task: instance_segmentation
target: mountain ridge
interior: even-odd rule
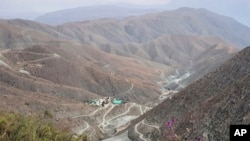
[[[51,26],[26,20],[0,20],[0,35],[0,74],[1,107],[14,111],[22,112],[28,114],[50,108],[55,115],[53,119],[57,124],[64,123],[63,128],[70,128],[75,134],[87,133],[92,140],[103,139],[118,134],[120,130],[125,128],[117,121],[124,121],[128,128],[131,120],[138,117],[148,110],[162,102],[167,96],[168,88],[172,92],[180,91],[189,84],[195,81],[227,60],[239,51],[234,40],[229,41],[223,38],[224,34],[218,32],[219,28],[212,22],[207,22],[198,18],[203,14],[192,15],[193,11],[199,14],[200,10],[193,9],[188,13],[182,10],[134,17],[129,17],[122,20],[108,19],[70,23],[57,26]],[[128,102],[118,106],[110,103],[103,107],[90,106],[85,102],[99,98],[109,97],[121,99]],[[240,30],[245,28],[230,19],[225,22],[221,22],[220,16],[211,14],[210,19],[222,24],[229,22],[229,26],[225,26],[222,30],[230,30],[230,26],[236,24]],[[228,31],[230,37],[239,37],[240,33]],[[143,125],[137,125],[135,131],[140,132]],[[211,35],[206,33],[207,27],[211,28]],[[176,22],[171,20],[178,15]],[[191,21],[189,25],[183,24],[187,21]],[[205,24],[205,28],[199,28]],[[143,123],[147,124],[146,119]],[[245,36],[243,40],[247,41]]]
[[[236,124],[249,124],[249,105],[249,95],[250,91],[249,87],[250,73],[249,69],[250,55],[250,47],[247,47],[214,71],[209,73],[202,78],[191,84],[180,92],[165,101],[148,112],[133,124],[137,124],[144,119],[147,123],[155,126],[159,125],[161,132],[159,133],[156,129],[148,128],[148,130],[141,128],[140,131],[147,140],[164,140],[168,138],[168,134],[169,132],[165,124],[169,120],[173,119],[177,120],[172,130],[179,138],[183,139],[192,140],[198,137],[205,141],[214,140],[229,140],[229,125]],[[131,127],[129,132],[132,139],[136,139],[140,138],[135,133],[135,127]]]
[[[95,40],[95,38],[103,38],[102,40],[108,40],[105,42],[114,42],[120,44],[128,41],[130,42],[145,43],[162,35],[177,34],[194,35],[213,36],[217,36],[236,45],[241,48],[242,48],[250,44],[248,40],[250,29],[234,20],[234,19],[216,14],[207,10],[201,9],[183,8],[172,11],[169,11],[151,14],[147,14],[142,16],[136,17],[128,17],[124,19],[120,20],[107,20],[98,20],[86,22],[69,23],[62,25],[57,26],[57,29],[61,32],[70,36],[78,38],[81,41],[91,43],[89,36],[92,36],[92,40]],[[88,36],[84,36],[78,37],[75,35],[80,35],[80,33],[89,34]],[[70,33],[67,33],[67,28],[71,28]],[[102,30],[103,34],[99,32],[95,30]],[[95,37],[96,31],[99,36]],[[77,30],[73,29],[77,27]],[[233,32],[235,34],[229,34]]]
[[[121,19],[125,17],[132,16],[137,16],[142,15],[148,13],[156,12],[161,10],[145,8],[132,8],[123,6],[107,5],[97,5],[99,6],[94,6],[82,7],[72,8],[58,11],[45,14],[35,18],[35,21],[51,25],[57,25],[72,22],[82,21],[86,21],[104,18],[106,18]],[[80,17],[79,13],[81,13]]]

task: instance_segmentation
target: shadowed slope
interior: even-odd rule
[[[197,137],[201,137],[204,141],[213,140],[229,140],[229,125],[234,124],[247,124],[250,122],[249,109],[250,77],[250,47],[248,47],[221,66],[213,72],[206,75],[206,76],[185,88],[170,99],[168,99],[144,115],[147,122],[161,126],[161,134],[151,130],[144,134],[148,134],[148,138],[152,140],[166,140],[167,136],[167,129],[165,126],[165,122],[174,117],[177,121],[173,132],[183,140],[187,139],[189,140],[193,140]],[[131,134],[131,137],[135,138],[134,134]]]

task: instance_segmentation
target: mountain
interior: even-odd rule
[[[143,61],[139,63],[138,60],[105,53],[88,46],[75,46],[72,44],[69,46],[65,45],[59,46],[38,45],[21,49],[0,49],[0,106],[2,110],[17,112],[29,115],[36,113],[42,113],[48,110],[53,116],[53,121],[62,129],[67,129],[77,134],[81,134],[86,129],[88,129],[86,133],[92,130],[96,130],[88,134],[89,138],[96,141],[96,138],[105,137],[112,135],[113,128],[119,128],[121,124],[114,125],[111,129],[103,131],[101,127],[106,126],[106,121],[127,119],[130,120],[140,116],[140,113],[134,112],[131,109],[138,111],[139,105],[144,107],[151,99],[157,99],[160,92],[157,84],[152,81],[160,78],[155,70],[156,64],[143,63]],[[118,106],[110,104],[104,107],[91,106],[86,103],[93,99],[99,99],[108,96],[122,99],[128,103]]]
[[[250,12],[249,8],[250,4],[249,1],[243,1],[245,0],[237,1],[230,1],[226,0],[214,1],[209,1],[191,0],[193,1],[187,0],[172,0],[166,5],[163,6],[166,8],[171,9],[175,9],[181,7],[203,8],[205,8],[220,14],[227,16],[233,17],[238,21],[250,27],[250,20],[249,16],[245,15],[245,13],[249,13]],[[221,6],[223,5],[228,5],[226,6]]]
[[[174,94],[216,68],[238,52],[241,43],[248,44],[248,28],[227,17],[220,16],[203,9],[189,9],[185,8],[172,11],[168,11],[156,14],[151,14],[138,17],[129,17],[121,20],[113,19],[104,19],[89,21],[69,23],[56,26],[52,26],[32,21],[18,19],[12,20],[0,20],[0,107],[9,111],[21,112],[26,114],[41,113],[48,109],[54,115],[52,120],[63,129],[71,129],[74,134],[87,134],[91,140],[99,140],[119,134],[132,120],[139,117],[145,112],[157,105],[169,96],[168,93]],[[108,97],[121,99],[127,103],[119,105],[107,104],[103,107],[97,107],[86,104],[87,101]],[[231,28],[237,29],[240,33],[231,31]]]
[[[48,48],[59,48],[44,54],[41,49],[37,52],[44,55],[38,58],[44,58],[52,56],[53,60],[53,54],[58,54],[70,62],[58,61],[58,57],[54,62],[49,61],[50,65],[48,64],[45,68],[37,70],[33,70],[32,66],[25,64],[25,68],[19,65],[19,69],[24,69],[28,71],[35,72],[30,74],[61,84],[77,87],[83,87],[93,93],[97,93],[102,95],[109,96],[122,90],[114,91],[108,87],[105,80],[94,77],[90,78],[85,76],[102,75],[109,76],[104,73],[113,73],[117,74],[125,80],[130,77],[134,79],[142,91],[139,93],[145,93],[144,98],[139,98],[136,96],[125,96],[137,103],[146,103],[151,98],[157,98],[160,92],[152,92],[153,89],[158,89],[156,83],[163,81],[167,76],[178,68],[181,76],[187,72],[191,74],[190,78],[184,80],[182,85],[186,86],[192,81],[197,79],[217,66],[228,58],[237,51],[233,45],[217,37],[209,37],[194,35],[162,35],[153,39],[149,42],[141,43],[137,43],[130,41],[125,41],[126,37],[123,38],[122,35],[132,39],[134,38],[116,26],[109,26],[105,24],[98,29],[97,26],[101,25],[102,21],[96,21],[84,23],[74,23],[53,27],[29,21],[17,20],[8,20],[1,23],[6,34],[1,34],[2,38],[2,48],[19,48],[25,52],[28,48],[37,50],[36,44],[40,45],[47,44],[46,50],[52,50]],[[62,68],[61,64],[68,64],[68,68],[77,68],[69,71],[74,74],[65,78],[59,76],[66,75],[66,69],[59,69],[64,72],[59,73],[57,69],[53,69],[52,66],[57,66],[57,68]],[[125,43],[119,44],[114,41],[106,39],[107,42],[102,43],[110,34],[115,36],[116,32],[121,33],[120,40]],[[98,67],[93,70],[100,70],[93,74],[87,74],[94,69],[82,68],[80,62],[87,62]],[[33,51],[24,54],[26,55],[19,54],[28,58],[32,54],[32,60],[28,59],[28,63],[38,59],[33,55]],[[85,40],[86,33],[89,29],[93,36],[89,35],[92,39],[91,43]],[[92,79],[103,86],[106,90],[97,88],[93,82],[92,84]],[[145,81],[155,88],[148,90],[144,88]],[[15,60],[14,65],[21,61],[26,61],[19,57]],[[49,74],[59,74],[52,77],[43,72],[47,70]],[[215,60],[220,60],[209,67],[205,67],[210,64]],[[96,28],[87,28],[94,25],[96,24]],[[115,27],[109,30],[104,28]],[[214,49],[218,51],[209,51]],[[118,24],[113,20],[114,24]],[[141,70],[145,70],[143,74]],[[89,44],[83,46],[82,44]],[[152,69],[145,69],[148,67]],[[17,50],[13,52],[19,52]],[[7,59],[14,60],[12,58]],[[122,67],[120,64],[124,64]],[[106,30],[109,32],[104,32]]]
[[[161,11],[156,9],[135,8],[107,5],[100,5],[98,6],[81,7],[69,9],[54,12],[45,14],[40,16],[35,19],[35,21],[51,25],[57,25],[71,22],[84,21],[94,20],[102,18],[108,18],[121,19],[130,16],[137,16],[154,12]]]
[[[194,140],[198,138],[205,141],[214,140],[229,140],[229,125],[240,124],[249,124],[250,121],[249,112],[250,74],[250,47],[247,47],[214,71],[193,83],[188,86],[180,92],[165,101],[142,116],[139,121],[137,125],[130,129],[130,137],[135,140],[139,140],[139,138],[149,140],[164,140],[168,139],[171,133],[173,138],[178,138],[182,140]],[[173,129],[168,129],[170,125]],[[139,137],[138,133],[143,135]],[[135,125],[132,122],[131,125]]]
[[[216,14],[204,9],[181,8],[177,10],[145,15],[138,17],[129,17],[121,20],[105,19],[90,21],[70,23],[57,26],[51,26],[39,24],[29,21],[13,20],[9,20],[8,23],[15,27],[11,28],[17,30],[18,32],[12,34],[19,34],[19,36],[25,36],[20,33],[27,33],[18,31],[20,26],[30,29],[27,31],[36,30],[45,30],[41,32],[47,33],[63,40],[68,39],[74,40],[77,42],[95,45],[99,47],[110,46],[111,49],[115,47],[120,53],[124,53],[123,48],[117,47],[129,43],[136,43],[143,44],[155,39],[163,35],[196,35],[218,37],[239,47],[242,48],[249,45],[250,28],[243,25],[234,20],[234,19]],[[28,42],[28,39],[20,39],[8,43],[10,44],[24,40]],[[1,32],[3,37],[7,37],[8,33]],[[48,36],[43,34],[44,38]],[[34,36],[43,36],[34,34]],[[3,30],[7,29],[3,26]],[[10,40],[12,36],[10,38],[5,40]],[[1,22],[2,25],[5,22]]]
[[[57,26],[58,31],[67,35],[71,37],[79,39],[79,41],[90,43],[92,42],[96,43],[103,44],[111,42],[118,44],[126,44],[127,42],[146,43],[162,35],[170,35],[174,34],[179,35],[190,35],[215,36],[219,37],[238,46],[240,48],[242,48],[249,45],[250,28],[243,25],[231,18],[216,14],[204,9],[181,8],[176,10],[144,15],[139,17],[130,17],[120,20],[107,19],[84,22],[70,23],[62,25]]]

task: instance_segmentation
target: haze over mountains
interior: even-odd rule
[[[76,25],[73,23],[60,26],[56,27],[63,32],[67,32],[65,28],[69,27],[73,30],[77,29],[76,31],[77,35],[73,35],[74,33],[63,33],[66,34],[71,34],[68,36],[73,36],[79,38],[78,35],[82,35],[80,41],[84,40],[89,41],[88,37],[83,37],[88,35],[94,39],[95,35],[89,34],[95,32],[100,32],[100,28],[103,32],[100,38],[104,38],[102,42],[108,42],[106,40],[117,43],[130,42],[136,42],[143,43],[156,38],[163,34],[167,35],[172,34],[190,34],[208,36],[217,36],[233,43],[241,47],[244,47],[249,44],[249,28],[239,23],[231,18],[215,14],[205,9],[180,8],[174,11],[168,11],[160,13],[152,14],[147,15],[139,17],[132,17],[126,18],[122,20],[118,20],[106,19],[94,21],[78,23]],[[117,32],[114,34],[109,34],[109,32]],[[228,34],[232,32],[236,32],[233,34]],[[84,33],[86,34],[79,34],[79,32]],[[96,34],[99,36],[101,34]],[[60,19],[63,20],[63,18]]]
[[[132,16],[137,16],[145,14],[156,13],[161,11],[172,10],[182,7],[201,8],[207,9],[214,12],[222,15],[229,16],[235,19],[241,23],[249,27],[250,25],[250,18],[246,13],[250,13],[249,9],[250,3],[245,0],[236,1],[232,0],[228,0],[214,1],[216,0],[209,1],[191,0],[193,1],[187,0],[171,0],[169,3],[161,5],[155,6],[144,6],[129,4],[117,4],[109,5],[85,6],[52,12],[48,12],[33,19],[36,21],[52,25],[56,25],[71,22],[91,20],[101,18],[112,18],[121,19],[125,17]]]
[[[250,17],[245,13],[250,13],[250,7],[249,9],[250,3],[248,0],[237,0],[239,1],[231,0],[219,0],[221,1],[214,0],[190,0],[172,0],[164,7],[167,7],[169,9],[175,9],[181,7],[204,8],[209,9],[209,10],[223,15],[232,17],[238,21],[250,27]]]
[[[103,18],[107,18],[120,19],[130,16],[139,16],[141,15],[156,12],[161,10],[157,9],[145,9],[124,7],[120,6],[104,5],[98,5],[100,6],[96,6],[82,7],[69,9],[45,14],[40,16],[35,19],[35,21],[51,25],[57,25],[65,23],[81,21],[94,20]]]
[[[13,20],[0,20],[0,88],[1,96],[0,103],[2,108],[29,114],[37,113],[49,108],[54,115],[53,120],[63,128],[70,128],[76,134],[86,133],[91,140],[99,140],[116,135],[126,127],[130,127],[131,120],[136,118],[163,101],[167,89],[171,88],[172,91],[179,91],[190,84],[199,79],[207,73],[215,69],[237,53],[242,48],[250,44],[250,29],[229,17],[221,16],[204,9],[181,8],[177,10],[151,14],[135,17],[129,17],[122,19],[101,19],[90,21],[73,22],[55,26],[48,25],[32,21],[19,19]],[[105,107],[92,107],[83,102],[96,98],[109,96],[127,101],[127,103],[120,106],[109,104]],[[140,130],[137,124],[136,133]]]

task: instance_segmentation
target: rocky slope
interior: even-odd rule
[[[196,14],[200,12],[199,10],[187,9],[180,9],[175,11],[149,15],[138,17],[130,17],[123,20],[98,20],[94,21],[73,23],[57,26],[50,26],[26,20],[0,20],[0,102],[3,109],[30,114],[36,112],[42,112],[49,108],[54,115],[54,121],[59,124],[63,122],[63,128],[69,128],[76,133],[89,133],[93,140],[99,138],[101,139],[118,134],[124,128],[129,126],[130,120],[139,116],[163,100],[162,95],[166,89],[170,88],[178,91],[224,62],[239,50],[233,45],[234,41],[229,42],[222,38],[223,35],[216,31],[217,27],[210,23],[204,22],[202,25],[206,23],[201,31],[191,30],[189,26],[200,22],[189,23],[191,25],[177,25],[183,17],[188,17],[196,19]],[[108,96],[125,100],[129,102],[120,106],[108,105],[105,107],[95,107],[85,104],[86,101],[96,98],[100,98]],[[178,15],[182,15],[179,20],[171,22],[167,17],[173,13],[172,18]],[[213,21],[221,24],[232,23],[230,19],[226,22],[220,21],[215,14]],[[248,28],[243,27],[235,22],[239,29],[244,29],[244,33],[248,33]],[[233,32],[229,34],[237,39],[239,35]],[[119,121],[127,121],[125,125],[115,124]],[[137,125],[136,131],[139,132],[143,126]],[[223,26],[223,30],[229,30],[230,26]],[[199,34],[205,32],[209,28],[209,34]],[[208,11],[201,11],[202,15]],[[162,26],[162,31],[157,28]],[[191,15],[185,15],[188,11]],[[154,129],[154,125],[149,125]],[[142,123],[147,124],[146,120]]]
[[[71,46],[70,48],[39,45],[23,49],[0,49],[0,110],[4,110],[28,114],[41,113],[48,110],[53,116],[53,121],[61,128],[71,129],[73,133],[79,134],[83,133],[87,134],[91,140],[96,140],[96,138],[103,138],[114,134],[115,129],[124,125],[122,124],[114,125],[110,127],[106,125],[114,122],[123,121],[126,125],[126,120],[130,120],[141,115],[129,109],[130,106],[134,111],[138,111],[140,105],[133,103],[145,104],[152,99],[157,99],[159,94],[158,86],[151,81],[151,79],[157,79],[158,75],[155,70],[143,63],[138,64],[136,60],[132,58],[127,58],[105,53],[86,46]],[[109,96],[117,98],[122,98],[128,101],[128,103],[120,106],[116,106],[111,104],[105,107],[100,107],[90,106],[85,102],[97,98],[102,98],[105,96]],[[105,130],[101,130],[104,125]],[[121,70],[127,70],[126,73]]]
[[[180,35],[194,35],[213,36],[219,37],[236,45],[241,48],[249,45],[249,36],[250,28],[239,23],[231,18],[216,14],[204,9],[181,8],[177,10],[145,15],[138,17],[130,17],[120,20],[107,19],[84,22],[71,23],[57,26],[58,31],[67,35],[78,39],[82,42],[92,43],[101,45],[102,44],[109,44],[110,42],[118,44],[126,44],[129,42],[142,43],[146,43],[151,41],[163,35],[171,35],[175,34]]]
[[[173,138],[184,140],[194,140],[198,138],[205,141],[220,140],[229,140],[229,125],[234,124],[249,124],[250,120],[249,98],[250,90],[249,88],[250,84],[250,47],[247,47],[231,59],[221,66],[201,79],[193,83],[169,99],[168,99],[153,109],[148,112],[137,120],[140,128],[134,127],[130,129],[130,137],[135,140],[141,140],[143,138],[147,140],[164,140],[169,139],[170,130],[166,123],[169,121],[173,121],[171,132],[177,135]],[[137,129],[143,136],[139,137],[138,133]],[[141,124],[141,119],[145,124]],[[147,125],[153,125],[157,128],[150,126]]]
[[[2,50],[2,61],[9,66],[2,67],[3,73],[7,73],[1,81],[10,85],[10,80],[13,80],[13,86],[30,91],[37,91],[30,89],[30,85],[34,85],[35,89],[39,89],[36,83],[31,84],[33,80],[28,78],[38,78],[39,81],[43,80],[42,84],[48,81],[57,85],[70,87],[86,91],[103,96],[121,96],[120,94],[130,88],[133,83],[134,92],[141,93],[144,100],[137,101],[136,95],[131,94],[129,99],[135,102],[145,102],[150,99],[158,96],[156,84],[152,83],[151,79],[156,79],[160,77],[155,73],[155,69],[147,68],[150,66],[143,64],[138,64],[135,59],[116,56],[99,51],[86,46],[77,47],[77,46],[71,48],[47,46],[35,46],[21,50]],[[78,96],[74,94],[69,94],[64,96],[74,97],[79,100]],[[26,82],[29,84],[21,85],[21,82]],[[90,98],[85,97],[86,98],[81,100],[90,100]],[[123,71],[127,69],[127,73]],[[16,79],[20,79],[20,83]],[[7,68],[11,71],[6,71]],[[142,68],[144,71],[140,72]]]

